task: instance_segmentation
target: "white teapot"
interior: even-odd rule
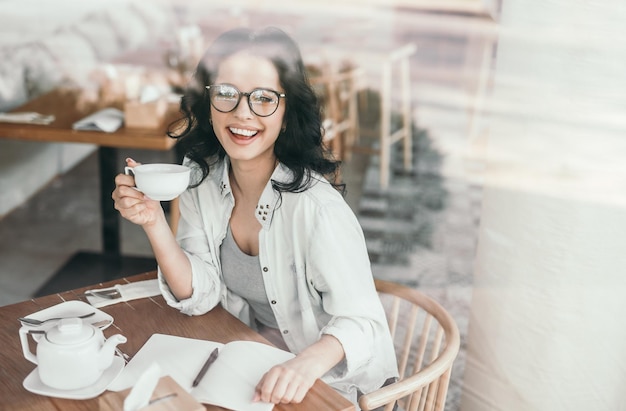
[[[87,387],[97,382],[105,370],[112,365],[116,346],[127,341],[126,337],[119,334],[113,335],[105,341],[104,335],[100,329],[78,318],[68,318],[61,320],[53,327],[46,331],[44,336],[38,339],[36,351],[37,355],[33,354],[29,347],[28,334],[34,330],[28,327],[23,327],[19,330],[24,357],[28,360],[38,365],[38,373],[43,384],[56,389],[65,390],[74,390]]]

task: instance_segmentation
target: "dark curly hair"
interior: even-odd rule
[[[191,80],[184,93],[180,108],[184,117],[170,127],[167,135],[178,139],[177,146],[179,152],[198,165],[202,176],[194,182],[193,187],[199,186],[209,174],[211,166],[224,159],[226,153],[215,134],[210,121],[210,103],[206,85],[211,85],[217,74],[219,66],[224,59],[243,50],[247,51],[270,60],[277,70],[280,83],[287,97],[284,121],[285,127],[275,142],[274,153],[278,160],[293,172],[293,181],[281,184],[272,180],[273,188],[280,192],[298,192],[306,190],[313,182],[312,170],[327,177],[333,186],[343,193],[345,185],[334,183],[341,163],[333,159],[329,150],[323,143],[320,104],[316,94],[308,81],[307,73],[298,47],[294,40],[283,31],[272,27],[258,31],[243,28],[231,30],[219,36],[202,57]],[[175,127],[181,120],[184,127]]]

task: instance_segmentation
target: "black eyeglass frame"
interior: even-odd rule
[[[231,84],[225,83],[221,83],[219,84],[209,85],[205,86],[205,87],[209,93],[209,100],[211,105],[218,111],[222,113],[228,113],[234,111],[239,105],[243,96],[245,96],[247,100],[251,112],[260,117],[268,117],[274,114],[277,110],[280,104],[280,98],[286,98],[286,95],[275,90],[261,87],[255,88],[249,92],[241,92],[238,88]],[[238,98],[236,103],[232,109],[225,111],[220,109],[213,103],[213,99],[211,97],[211,87],[216,87],[219,86],[227,86],[231,87],[238,92]],[[258,91],[261,91],[274,93],[278,99],[276,105],[274,109],[271,113],[263,115],[257,113],[254,109],[252,104],[250,100],[250,95]]]

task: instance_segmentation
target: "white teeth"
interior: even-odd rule
[[[247,137],[251,137],[257,134],[258,131],[249,130],[241,129],[231,127],[229,128],[232,133],[235,134],[241,135]]]

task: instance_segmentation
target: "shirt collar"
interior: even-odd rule
[[[218,185],[221,194],[223,198],[230,194],[231,194],[231,190],[229,176],[230,161],[228,157],[225,157],[223,161],[219,161],[216,169],[214,173],[212,173],[214,182]]]
[[[272,181],[283,183],[290,182],[293,178],[292,171],[280,162],[275,169],[262,193],[258,202],[255,208],[255,216],[261,225],[266,229],[271,223],[275,209],[279,206],[281,194],[274,189],[272,185]],[[230,161],[227,155],[223,160],[219,162],[212,176],[215,183],[219,188],[223,199],[225,197],[231,193],[229,175]]]
[[[255,211],[257,219],[262,226],[266,228],[270,226],[275,210],[280,206],[281,194],[272,185],[272,181],[280,183],[285,183],[289,182],[293,179],[293,175],[290,169],[280,162],[275,169],[261,195]]]

